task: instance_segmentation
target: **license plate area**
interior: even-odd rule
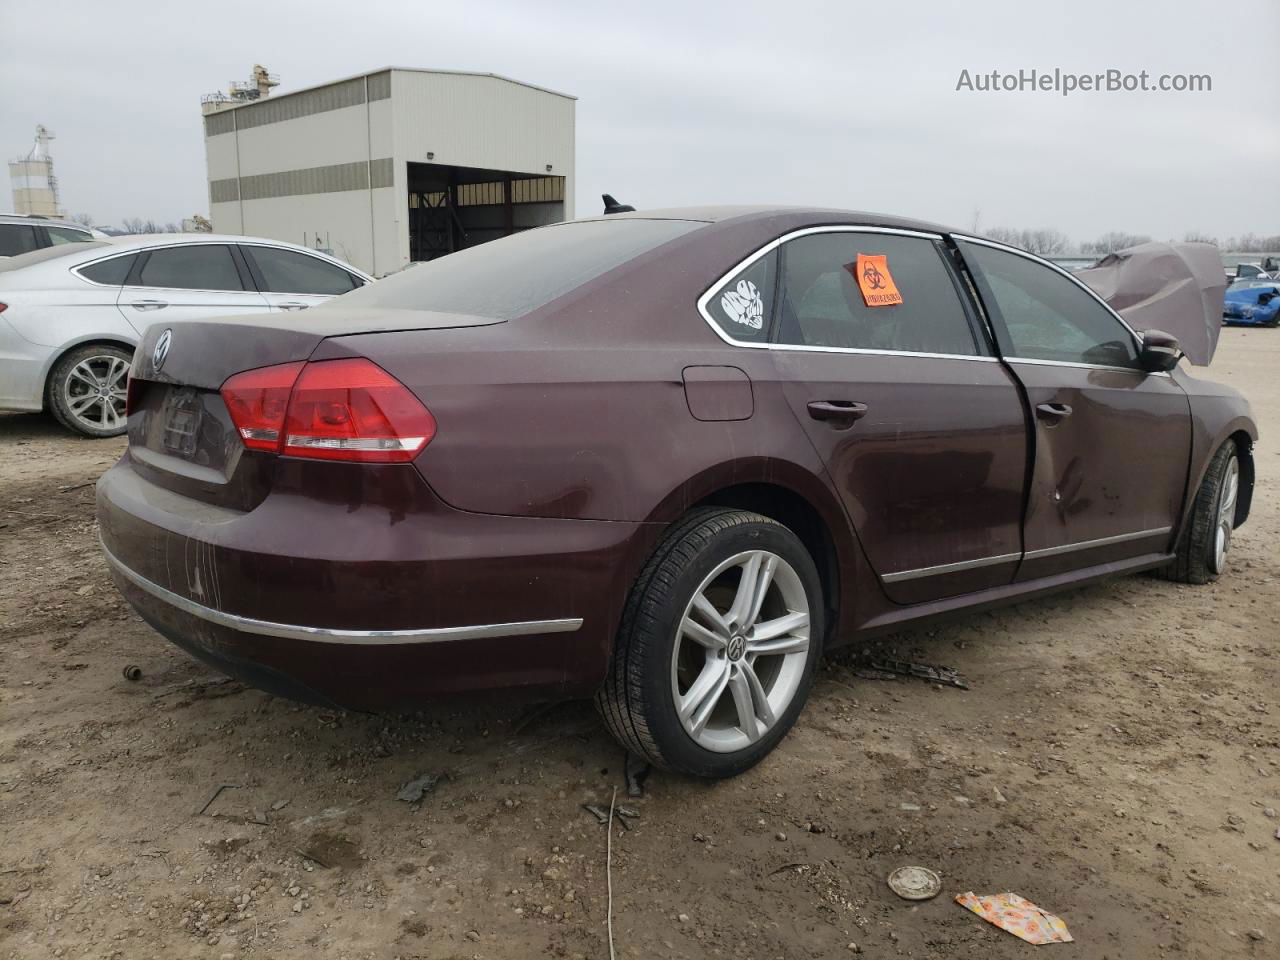
[[[169,391],[162,416],[161,444],[163,452],[189,460],[195,459],[198,441],[202,409],[201,400],[194,389],[186,388]]]

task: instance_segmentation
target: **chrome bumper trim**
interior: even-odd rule
[[[575,618],[401,630],[347,630],[276,623],[235,615],[211,608],[169,590],[136,573],[110,552],[99,537],[103,554],[112,568],[133,585],[183,612],[217,625],[252,634],[325,643],[360,645],[412,644],[572,632],[578,630],[583,622],[581,618]]]

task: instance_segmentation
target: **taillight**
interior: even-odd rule
[[[234,375],[222,385],[221,394],[246,448],[276,452],[280,451],[283,429],[291,390],[306,362],[299,362],[255,369]]]
[[[0,313],[3,313],[8,307],[8,305],[0,301]]]
[[[405,386],[373,362],[361,357],[308,363],[301,362],[256,369],[230,377],[222,387],[222,395],[238,431],[248,447],[300,457],[367,462],[405,462],[413,459],[435,435],[436,423],[427,409]]]

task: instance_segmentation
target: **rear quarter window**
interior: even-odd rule
[[[115,286],[123,285],[138,254],[129,254],[104,260],[80,268],[76,271],[85,278],[99,284]]]
[[[721,332],[733,340],[748,343],[768,343],[771,333],[776,277],[777,251],[771,251],[744,268],[711,292],[705,301],[704,310]]]

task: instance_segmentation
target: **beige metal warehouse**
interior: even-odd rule
[[[204,123],[211,217],[215,232],[269,237],[323,249],[377,276],[520,230],[573,217],[576,98],[492,74],[390,68],[273,97],[264,83],[259,100],[206,99]]]

